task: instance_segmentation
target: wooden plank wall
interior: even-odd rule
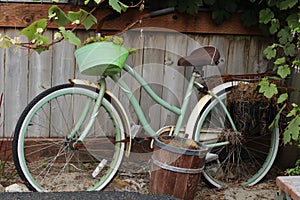
[[[190,76],[192,68],[177,67],[177,61],[180,57],[188,54],[194,49],[203,45],[213,45],[217,47],[221,53],[223,62],[220,65],[222,73],[240,74],[262,72],[266,69],[266,62],[263,58],[262,52],[266,45],[265,39],[258,36],[219,35],[193,34],[187,35],[155,31],[145,31],[132,31],[124,34],[125,42],[127,46],[137,48],[137,54],[131,55],[128,60],[128,64],[133,65],[138,72],[142,74],[146,81],[150,82],[151,86],[157,94],[173,104],[179,106],[183,97],[183,92],[187,84],[186,79]],[[22,49],[0,49],[0,93],[4,92],[4,103],[0,110],[1,114],[0,121],[0,137],[9,137],[12,135],[16,122],[22,111],[28,103],[35,96],[42,91],[57,84],[66,83],[69,78],[78,78],[96,81],[97,77],[84,76],[79,73],[74,59],[73,54],[75,47],[66,42],[62,42],[49,50],[39,55],[35,53],[30,53],[26,50]],[[169,124],[173,124],[176,117],[157,105],[145,95],[145,93],[129,75],[123,73],[122,78],[129,82],[130,87],[135,91],[135,95],[140,102],[145,113],[155,130],[162,126]],[[132,123],[138,123],[137,117],[133,114],[133,110],[129,105],[128,101],[124,94],[114,85],[110,83],[109,88],[117,95],[128,112]],[[5,29],[0,29],[0,33],[6,33],[10,35],[17,34],[19,30],[7,28]],[[94,33],[77,32],[80,37],[84,38]],[[220,73],[211,68],[206,71],[207,74]],[[197,94],[195,93],[189,110],[197,100]],[[54,33],[50,30],[47,34],[51,35]]]

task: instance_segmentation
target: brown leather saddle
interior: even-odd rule
[[[178,60],[178,66],[190,66],[201,67],[207,65],[216,65],[219,63],[220,55],[220,54],[217,48],[212,46],[204,46],[193,51],[189,56],[183,57]]]

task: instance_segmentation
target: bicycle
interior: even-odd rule
[[[226,104],[226,97],[241,83],[248,85],[251,80],[240,78],[230,80],[217,86],[210,90],[196,79],[205,80],[201,75],[201,69],[207,65],[216,65],[219,61],[220,55],[216,47],[207,46],[195,50],[190,55],[179,60],[178,65],[193,67],[193,72],[188,84],[181,108],[171,105],[159,97],[136,71],[125,63],[121,68],[133,77],[149,95],[153,99],[160,105],[178,116],[177,124],[173,127],[169,126],[161,128],[157,133],[150,127],[140,106],[129,87],[118,75],[119,71],[106,76],[102,75],[98,84],[78,79],[71,79],[70,83],[56,86],[46,90],[40,94],[30,102],[21,115],[16,126],[13,142],[13,158],[19,175],[29,189],[34,191],[97,190],[103,189],[109,184],[116,174],[122,162],[126,149],[126,144],[131,142],[131,130],[128,116],[121,103],[115,95],[106,89],[106,77],[110,77],[124,91],[136,113],[143,128],[154,139],[162,132],[172,129],[174,135],[191,138],[208,146],[210,150],[206,158],[206,165],[203,173],[205,178],[214,186],[221,187],[238,182],[243,185],[254,185],[264,177],[272,166],[277,153],[279,142],[279,132],[277,127],[267,134],[261,134],[260,132],[244,133],[245,129],[238,130],[245,127],[236,125],[237,118],[233,116],[231,109]],[[193,89],[205,95],[198,102],[188,118],[187,124],[183,132],[183,118],[186,114],[186,110]],[[261,75],[253,75],[254,78]]]

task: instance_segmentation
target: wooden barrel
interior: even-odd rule
[[[184,199],[193,199],[198,185],[201,177],[201,173],[204,167],[205,161],[205,157],[209,149],[198,143],[197,144],[199,148],[195,150],[187,148],[178,147],[178,145],[174,146],[174,144],[172,141],[167,144],[163,142],[156,138],[154,144],[154,149],[152,157],[152,165],[150,182],[149,189],[149,193],[162,194],[166,194],[171,195],[177,198]],[[185,138],[179,138],[184,142]],[[165,138],[171,136],[164,136]]]

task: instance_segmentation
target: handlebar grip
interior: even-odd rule
[[[149,14],[151,18],[167,14],[175,12],[175,8],[173,7],[169,8],[167,8],[160,10],[154,11]]]

